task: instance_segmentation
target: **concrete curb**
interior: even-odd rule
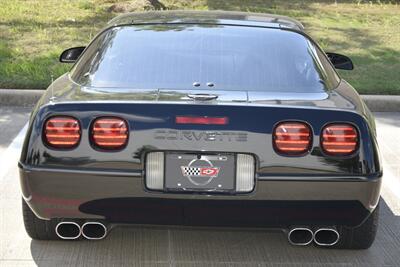
[[[0,105],[11,106],[32,106],[38,101],[42,94],[43,94],[44,90],[15,89],[0,89]],[[369,108],[374,112],[400,112],[400,95],[362,95],[363,99]]]
[[[34,106],[35,104],[40,98],[45,90],[39,90],[19,89],[0,89],[0,105],[9,106]]]
[[[362,98],[371,111],[376,112],[400,112],[400,95],[362,95]]]

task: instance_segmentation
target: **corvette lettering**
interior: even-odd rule
[[[214,141],[243,142],[247,142],[247,133],[235,132],[225,132],[207,131],[203,132],[199,131],[188,131],[166,130],[157,130],[154,135],[154,138],[160,140],[171,140],[194,141],[208,141],[212,142]]]

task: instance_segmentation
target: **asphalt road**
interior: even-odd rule
[[[289,245],[285,236],[282,232],[229,229],[218,229],[166,227],[127,227],[114,229],[104,241],[33,241],[26,235],[22,222],[18,172],[16,165],[23,136],[21,129],[28,119],[28,110],[19,108],[0,108],[0,266],[135,266],[325,266],[400,266],[400,117],[400,113],[377,113],[378,131],[385,167],[385,176],[382,192],[382,202],[380,227],[375,243],[369,250],[359,251],[323,249],[312,246],[296,247]]]

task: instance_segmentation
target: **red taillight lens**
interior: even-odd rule
[[[228,124],[228,118],[226,117],[211,117],[203,116],[199,117],[191,116],[176,116],[176,123],[179,124],[194,124],[213,125],[224,125]]]
[[[112,150],[121,149],[126,146],[128,139],[128,127],[126,121],[122,119],[114,117],[103,117],[95,120],[93,124],[92,131],[92,139],[95,145],[100,148]]]
[[[358,144],[358,133],[355,127],[349,124],[332,124],[325,127],[322,132],[321,144],[322,150],[323,148],[324,153],[331,155],[343,156],[352,154],[357,150]]]
[[[311,145],[312,136],[311,135],[311,129],[307,124],[299,122],[286,122],[278,124],[273,134],[274,142],[274,146],[277,151],[282,154],[291,155],[300,155],[306,153],[309,149]]]
[[[68,116],[56,116],[47,120],[45,124],[44,131],[44,135],[46,143],[50,146],[56,148],[72,148],[77,146],[79,142],[81,135],[81,131],[80,126],[78,120],[72,117]]]

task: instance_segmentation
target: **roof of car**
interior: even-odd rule
[[[226,25],[255,26],[261,27],[288,28],[300,31],[304,31],[304,26],[298,21],[288,17],[276,15],[260,13],[241,12],[223,11],[150,11],[148,12],[136,12],[124,14],[113,19],[108,23],[108,27],[132,24],[201,24]]]

